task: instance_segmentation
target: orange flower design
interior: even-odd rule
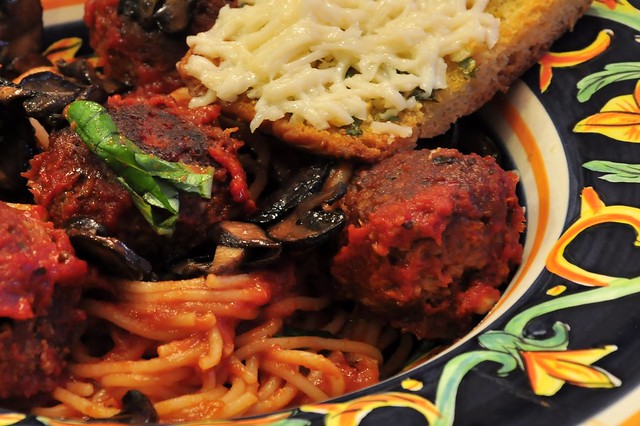
[[[616,0],[596,0],[596,2],[600,3],[612,10],[616,8],[617,4],[618,4]]]
[[[54,64],[59,60],[72,61],[82,45],[82,39],[77,37],[69,37],[57,41],[52,44],[45,50],[44,54],[50,62]]]
[[[580,216],[564,233],[558,240],[549,252],[546,262],[546,268],[551,272],[575,283],[588,286],[608,286],[618,278],[588,271],[569,261],[565,256],[565,252],[570,243],[585,230],[597,225],[607,223],[621,223],[631,226],[636,232],[635,246],[640,246],[640,210],[634,207],[621,205],[606,206],[592,187],[587,187],[582,190],[581,211]]]
[[[306,405],[299,408],[303,411],[325,414],[325,426],[354,426],[359,424],[362,419],[370,412],[377,408],[388,406],[391,407],[404,407],[411,408],[423,415],[430,425],[439,417],[438,409],[428,400],[418,395],[400,392],[389,392],[384,394],[364,396],[345,403]]]
[[[1,413],[0,416],[0,425],[5,426],[12,425],[16,423],[24,420],[27,416],[23,414],[13,413]]]
[[[563,68],[576,66],[596,57],[603,52],[610,46],[613,33],[611,30],[606,29],[600,31],[595,40],[588,46],[582,49],[574,51],[558,53],[550,52],[543,56],[539,62],[540,66],[540,88],[541,92],[545,92],[551,84],[554,68]]]
[[[598,133],[620,141],[627,142],[640,143],[640,81],[638,81],[633,94],[620,96],[612,99],[603,106],[600,112],[586,118],[577,123],[573,132],[582,133]]]
[[[567,383],[577,386],[591,388],[611,388],[620,386],[620,380],[605,370],[590,365],[617,349],[613,344],[601,348],[566,351],[544,351],[520,352],[534,392],[538,395],[551,396],[558,392],[563,385]]]

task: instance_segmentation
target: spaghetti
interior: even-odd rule
[[[379,322],[355,318],[353,313],[334,309],[329,298],[301,296],[294,291],[295,277],[291,266],[279,269],[232,276],[210,275],[189,280],[156,282],[122,281],[111,283],[106,295],[86,297],[83,306],[89,317],[86,328],[77,335],[71,346],[70,376],[66,384],[51,393],[58,405],[36,409],[36,414],[61,418],[109,418],[121,412],[123,395],[132,388],[144,393],[152,403],[161,422],[227,418],[265,413],[295,405],[326,400],[378,382],[383,360],[382,351],[400,342],[388,359],[398,366],[405,364],[412,340]],[[293,324],[303,330],[316,330],[296,333],[287,330]]]

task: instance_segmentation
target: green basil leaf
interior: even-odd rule
[[[131,195],[134,203],[143,216],[159,235],[171,235],[179,216],[179,191],[196,193],[205,198],[211,198],[214,168],[166,161],[154,155],[145,153],[132,141],[120,134],[115,124],[104,107],[97,103],[83,100],[71,103],[65,110],[65,117],[84,143],[110,167],[118,177],[118,181],[124,186]]]

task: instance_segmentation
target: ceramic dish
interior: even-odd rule
[[[521,176],[521,185],[527,208],[528,226],[524,261],[499,304],[469,335],[433,359],[415,362],[402,373],[375,386],[326,403],[305,406],[258,419],[238,420],[231,424],[317,425],[428,424],[432,426],[459,425],[640,425],[640,363],[636,362],[640,346],[640,264],[637,260],[640,241],[640,147],[640,89],[640,1],[596,0],[586,17],[516,84],[508,95],[495,100],[480,113],[504,144]],[[46,23],[51,38],[81,30],[82,1],[44,1]],[[0,414],[0,424],[62,424],[54,420],[9,413]]]

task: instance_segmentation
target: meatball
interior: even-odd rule
[[[86,0],[84,20],[89,30],[89,42],[104,68],[105,75],[147,93],[167,93],[183,85],[176,69],[176,64],[187,51],[186,36],[207,30],[213,25],[221,8],[227,4],[236,5],[236,0],[201,0],[164,2],[160,0],[149,1],[135,0]],[[167,28],[162,26],[162,19],[154,15],[163,3],[169,3],[172,8],[183,9],[172,13],[184,12],[185,16],[172,16],[171,23],[183,22],[184,28]]]
[[[0,398],[22,398],[49,391],[55,387],[65,365],[64,359],[67,353],[67,342],[72,328],[82,317],[76,306],[85,283],[88,270],[87,264],[76,257],[69,240],[64,231],[54,228],[52,224],[44,221],[44,209],[35,206],[18,209],[0,201],[0,258],[4,260],[0,264]]]
[[[500,168],[493,158],[474,154],[464,155],[453,149],[411,151],[395,155],[358,174],[340,205],[349,219],[340,248],[332,262],[331,271],[344,295],[359,301],[372,311],[390,318],[393,324],[424,338],[449,338],[458,336],[472,325],[475,315],[487,313],[500,296],[499,288],[507,280],[514,266],[520,263],[522,254],[520,235],[524,229],[524,214],[516,195],[517,176]]]
[[[43,34],[42,7],[40,0],[13,0],[0,2],[0,74],[8,78],[14,78],[18,73],[25,71],[24,67],[33,61],[29,56],[39,56],[41,51]]]
[[[116,238],[161,269],[164,260],[183,257],[193,249],[211,243],[213,236],[210,225],[251,211],[254,205],[248,194],[244,172],[236,154],[242,143],[230,136],[229,132],[214,126],[218,111],[217,107],[190,109],[185,104],[163,94],[144,99],[113,97],[108,101],[107,108],[119,130],[146,152],[168,161],[204,166],[213,166],[215,170],[211,199],[205,199],[194,193],[179,192],[180,213],[172,236],[158,235],[137,208],[128,192],[105,162],[89,150],[76,133],[69,128],[51,133],[49,150],[35,156],[26,175],[36,203],[45,207],[54,223],[61,228],[75,219],[92,219],[103,226],[107,235]]]

